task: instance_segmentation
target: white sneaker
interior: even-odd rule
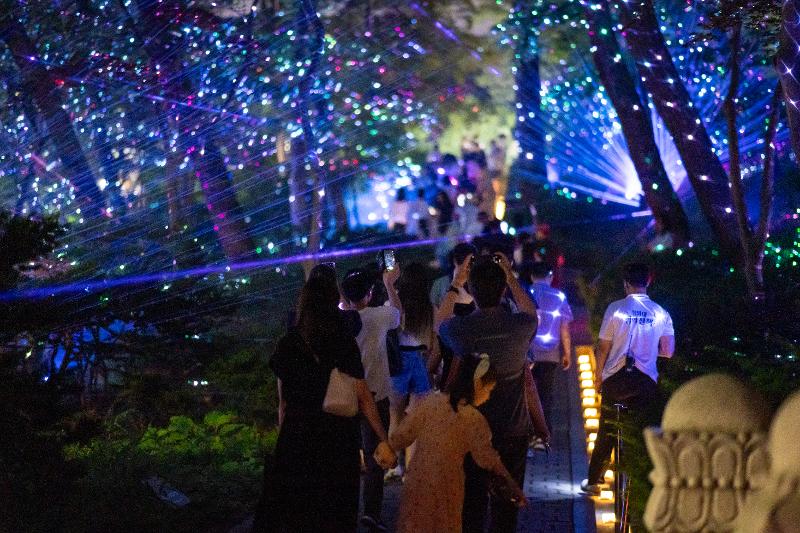
[[[601,488],[600,484],[589,484],[588,479],[584,479],[581,484],[581,490],[585,493],[594,496],[599,496],[601,492]]]

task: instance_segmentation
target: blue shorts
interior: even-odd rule
[[[393,387],[395,392],[401,396],[405,396],[409,394],[423,394],[431,391],[431,386],[426,368],[424,363],[422,349],[418,348],[408,348],[400,346],[402,358],[402,369],[399,374],[391,377]]]

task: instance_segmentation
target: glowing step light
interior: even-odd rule
[[[579,355],[577,359],[578,363],[581,364],[590,364],[590,356],[588,355]]]
[[[583,399],[584,398],[594,398],[596,395],[596,391],[593,387],[591,388],[585,388],[582,392]]]
[[[601,523],[605,525],[607,525],[614,524],[616,521],[616,517],[614,512],[604,512],[602,513],[601,514]]]
[[[587,418],[595,418],[598,416],[598,412],[596,408],[588,408],[584,410],[584,417]]]
[[[585,407],[591,407],[596,405],[596,402],[594,397],[590,397],[588,398],[583,398],[582,401],[582,406]]]
[[[581,363],[579,366],[579,371],[584,372],[593,370],[591,364],[587,363]]]
[[[595,442],[597,438],[597,433],[595,432],[591,432],[593,433],[589,433],[588,437],[588,441],[591,442]]]
[[[611,490],[601,490],[599,498],[601,501],[612,502],[614,501],[614,492]]]
[[[583,380],[591,380],[593,377],[593,373],[590,371],[584,371],[580,373],[580,379]]]
[[[581,382],[581,388],[586,389],[590,388],[594,386],[594,381],[591,379],[583,379]]]
[[[586,427],[591,429],[595,429],[599,428],[599,419],[595,418],[590,418],[586,420],[585,425]]]

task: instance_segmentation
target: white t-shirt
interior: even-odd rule
[[[361,352],[362,363],[365,371],[365,379],[369,389],[375,394],[375,400],[379,401],[387,398],[392,390],[389,369],[386,342],[387,331],[399,327],[401,315],[399,310],[390,306],[368,307],[359,311],[362,323],[362,327],[356,339]]]
[[[673,324],[670,314],[644,294],[634,294],[610,304],[605,313],[599,335],[600,339],[612,342],[612,346],[602,374],[602,380],[606,380],[625,366],[626,354],[630,353],[635,358],[635,366],[654,380],[658,379],[657,364],[660,338],[664,336],[674,336]]]

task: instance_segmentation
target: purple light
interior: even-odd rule
[[[77,282],[15,291],[0,292],[0,301],[5,302],[26,299],[35,299],[80,292],[91,293],[116,287],[156,282],[164,282],[219,273],[250,270],[300,263],[307,261],[321,261],[338,258],[374,253],[387,248],[404,249],[430,245],[452,240],[452,236],[432,239],[411,241],[390,245],[379,245],[355,248],[312,254],[303,254],[286,257],[242,262],[225,265],[211,265],[178,271],[172,271],[123,277],[105,280]],[[470,238],[469,234],[461,238]]]

